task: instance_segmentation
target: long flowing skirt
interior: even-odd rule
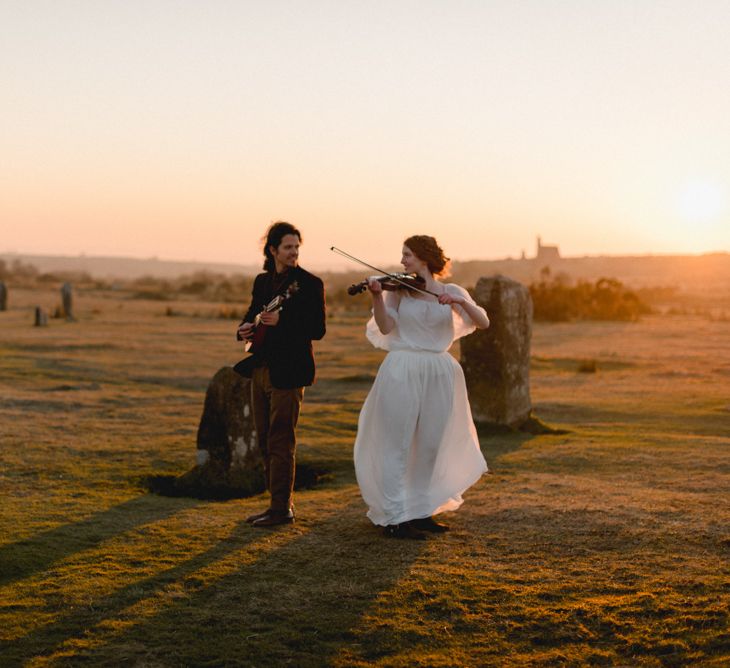
[[[407,351],[391,351],[384,360],[360,414],[354,453],[356,475],[363,498],[369,507],[368,516],[374,524],[383,526],[431,516],[443,512],[457,509],[463,502],[461,495],[487,471],[487,466],[479,448],[478,438],[472,418],[462,369],[450,353]]]

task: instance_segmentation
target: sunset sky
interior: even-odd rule
[[[309,267],[344,266],[328,249],[334,244],[377,264],[398,262],[402,239],[414,233],[435,235],[451,258],[464,260],[533,254],[536,235],[559,245],[564,255],[691,253],[730,250],[730,3],[726,0],[471,0],[168,1],[164,0],[0,0],[0,252],[107,255],[247,263],[259,262],[259,238],[271,220],[284,219],[299,225],[304,235],[301,263]]]

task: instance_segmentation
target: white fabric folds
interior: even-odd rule
[[[462,368],[447,351],[454,340],[473,331],[476,327],[462,307],[441,305],[434,300],[411,296],[403,293],[386,293],[386,309],[397,325],[387,336],[380,332],[373,318],[366,325],[366,335],[373,345],[389,351],[380,368],[360,414],[354,452],[356,474],[362,495],[369,509],[367,515],[374,524],[383,526],[431,516],[458,508],[463,502],[461,495],[487,471],[472,418]],[[444,289],[472,300],[464,289],[454,284],[447,284]]]

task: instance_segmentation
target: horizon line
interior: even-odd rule
[[[155,255],[147,256],[123,255],[91,254],[81,252],[77,254],[53,254],[38,252],[0,251],[0,258],[25,257],[32,257],[52,259],[61,259],[118,260],[140,262],[155,262],[171,264],[192,264],[229,266],[247,268],[257,267],[263,262],[241,262],[218,260],[167,258]],[[700,252],[648,252],[644,253],[610,254],[601,253],[597,254],[567,255],[559,255],[556,260],[612,258],[687,257],[701,257],[715,255],[730,255],[730,250],[712,250]],[[474,262],[532,261],[541,259],[535,255],[522,257],[504,256],[500,257],[460,259],[452,258],[450,262],[464,264]],[[341,266],[341,264],[318,262],[303,262],[305,266],[326,267]],[[397,262],[389,264],[397,265]]]

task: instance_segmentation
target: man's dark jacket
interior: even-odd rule
[[[288,270],[286,278],[275,292],[270,291],[274,280],[274,272],[265,272],[256,276],[253,287],[251,304],[242,322],[251,322],[277,294],[283,294],[292,282],[297,281],[298,290],[284,302],[277,325],[266,329],[262,353],[249,356],[234,366],[235,370],[250,378],[253,367],[262,363],[268,366],[272,385],[279,389],[289,389],[312,385],[315,375],[315,365],[311,340],[321,340],[325,334],[325,302],[323,281],[316,276],[297,266]]]

